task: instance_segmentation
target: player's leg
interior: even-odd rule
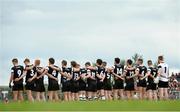
[[[112,91],[110,90],[107,91],[108,95],[108,99],[111,100],[112,100],[112,96],[110,95],[112,95]]]
[[[146,88],[144,87],[142,87],[142,99],[145,100],[146,98]]]
[[[138,87],[139,91],[139,99],[142,100],[143,98],[143,88],[142,87]]]
[[[40,101],[40,92],[36,92],[36,101]]]
[[[27,95],[28,99],[28,101],[32,102],[33,101],[32,92],[31,90],[26,90]]]
[[[119,91],[118,92],[121,99],[124,99],[124,89],[119,89]]]
[[[64,97],[64,101],[68,101],[68,93],[67,92],[63,92]]]
[[[168,93],[168,88],[163,88],[164,90],[164,99],[167,100],[169,96]]]
[[[75,94],[76,99],[75,97],[76,102],[77,101],[79,101],[79,95],[77,91]]]
[[[52,101],[53,99],[53,91],[48,91],[48,97],[49,99],[47,100]]]
[[[113,89],[113,99],[116,100],[118,99],[118,89]]]
[[[18,91],[13,91],[13,101],[15,101],[15,103],[18,99]]]
[[[58,91],[54,91],[54,95],[55,101],[59,101]]]
[[[131,98],[131,94],[130,91],[126,91],[127,99],[128,100],[132,99]]]
[[[18,91],[19,100],[22,102],[23,101],[24,101],[23,95],[23,91]]]
[[[158,97],[157,99],[157,90],[154,90],[152,91],[153,95],[153,100],[157,101]]]
[[[42,92],[40,94],[40,100],[42,101],[46,101],[45,94],[46,93]]]
[[[148,94],[148,100],[152,100],[153,97],[151,96],[153,96],[152,91],[150,88],[147,92]]]
[[[163,88],[159,88],[159,96],[160,100],[163,100],[164,98],[164,96],[163,93],[164,95]]]
[[[71,101],[72,99],[72,94],[69,90],[69,92],[67,92],[68,101]]]

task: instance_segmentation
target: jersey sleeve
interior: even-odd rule
[[[14,69],[12,67],[11,69],[11,73],[14,73]]]

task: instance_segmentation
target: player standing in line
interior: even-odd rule
[[[71,90],[72,96],[72,101],[79,101],[79,96],[78,91],[79,93],[79,86],[80,72],[80,68],[78,64],[74,61],[71,61],[72,73],[72,77],[71,81],[72,85],[71,88],[72,86]]]
[[[147,69],[143,64],[143,59],[138,59],[139,66],[137,66],[136,70],[138,73],[138,80],[136,81],[138,81],[137,85],[139,92],[139,99],[142,99],[140,100],[145,99],[146,99],[146,87],[147,83],[146,85],[146,79],[142,77],[146,76],[147,70]]]
[[[149,100],[157,100],[157,85],[158,84],[154,83],[154,80],[157,76],[157,68],[154,67],[152,61],[150,60],[147,61],[148,67],[148,68],[147,72],[148,70],[147,74],[148,78],[147,76],[147,95]]]
[[[164,57],[163,56],[159,56],[158,59],[158,75],[156,80],[159,79],[158,87],[159,89],[159,94],[160,100],[164,100],[162,99],[167,100],[168,98],[168,91],[169,83],[168,85],[169,79],[168,80],[169,76],[169,68],[168,63],[167,65],[164,61]]]
[[[36,69],[36,67],[34,65],[30,64],[30,60],[26,58],[24,61],[26,74],[26,78],[25,82],[26,80],[26,85],[25,86],[28,99],[30,102],[34,101],[34,99],[32,93],[32,92],[36,90],[34,89],[35,87],[35,80],[37,76]]]
[[[80,70],[80,74],[79,87],[79,96],[80,100],[86,100],[86,92],[87,78],[87,70],[85,68],[81,68]]]
[[[62,65],[60,75],[61,73],[61,79],[62,91],[64,95],[64,101],[71,101],[71,80],[72,76],[71,75],[71,70],[72,72],[71,68],[68,68],[67,65],[67,61],[66,60],[62,60],[61,65]]]
[[[128,100],[131,100],[133,97],[135,88],[134,85],[134,77],[138,76],[135,74],[135,69],[132,64],[133,63],[131,59],[128,59],[127,61],[127,65],[124,70],[124,74],[123,74],[125,77],[125,89],[126,95]]]
[[[23,95],[23,81],[24,67],[20,65],[18,65],[18,60],[19,59],[15,58],[13,60],[12,58],[13,67],[11,69],[11,74],[9,84],[10,89],[11,87],[11,83],[13,82],[12,90],[13,92],[13,100],[15,101],[20,100],[18,101],[22,101],[24,100]]]
[[[40,62],[41,63],[39,59],[37,59],[36,61],[35,59],[35,64],[37,75],[35,82],[36,87],[35,92],[36,90],[36,100],[39,101],[45,101],[46,100],[45,97],[45,90],[44,81],[45,69],[44,68],[40,66]]]
[[[89,100],[97,99],[97,95],[96,97],[97,93],[96,95],[97,89],[97,81],[96,77],[97,71],[96,69],[92,69],[90,62],[86,62],[85,65],[85,67],[87,71],[87,92],[88,100]]]
[[[105,73],[105,69],[102,65],[102,61],[103,62],[101,59],[97,59],[96,62],[96,64],[97,68],[96,68],[98,73],[96,74],[97,80],[97,90],[99,91],[97,91],[99,95],[99,99],[104,100],[105,100],[104,91],[104,85]]]
[[[119,95],[121,99],[124,99],[124,77],[122,76],[124,71],[124,66],[120,64],[120,59],[119,58],[115,58],[114,60],[114,64],[113,69],[114,69],[113,73],[115,82],[113,86],[113,92],[114,100],[117,100]]]
[[[104,85],[105,97],[106,100],[112,100],[112,79],[111,81],[113,73],[113,68],[107,68],[107,71],[105,73]]]
[[[59,89],[58,78],[58,76],[60,69],[58,66],[54,65],[55,61],[54,58],[49,58],[49,64],[46,69],[46,74],[48,77],[48,93],[49,101],[53,101],[53,99],[56,101],[60,100],[59,99],[58,93]]]

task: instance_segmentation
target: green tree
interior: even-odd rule
[[[137,53],[136,53],[132,56],[133,64],[134,65],[135,65],[137,60],[140,58],[143,59],[143,56]]]

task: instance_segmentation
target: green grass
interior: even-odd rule
[[[175,100],[177,101],[91,101],[85,102],[87,101],[71,102],[58,102],[54,103],[52,102],[36,103],[38,102],[30,103],[26,102],[18,103],[11,103],[13,102],[6,104],[0,103],[0,111],[41,111],[180,111],[180,100]]]

